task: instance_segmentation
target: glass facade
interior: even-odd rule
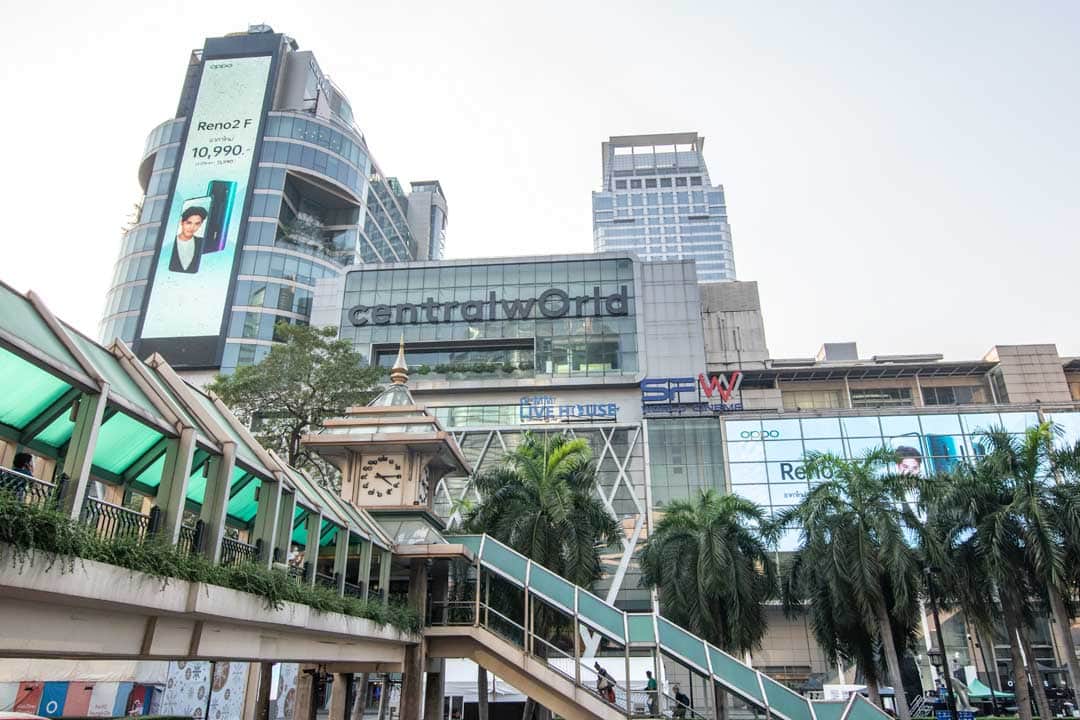
[[[413,260],[417,250],[407,219],[408,198],[394,179],[385,177],[372,157],[363,136],[353,123],[348,102],[337,88],[330,86],[313,58],[307,63],[288,63],[292,47],[285,43],[280,72],[305,75],[280,84],[264,121],[252,194],[242,226],[243,245],[240,254],[220,370],[227,373],[239,365],[260,361],[275,341],[275,323],[308,323],[315,281],[340,275],[344,267],[357,263],[393,263]],[[188,118],[178,117],[161,124],[149,134],[139,174],[144,194],[135,224],[125,232],[100,327],[102,342],[109,343],[115,337],[134,343],[149,276]],[[315,109],[324,94],[332,111],[328,117],[315,117]],[[181,111],[194,102],[193,85],[182,91]],[[197,77],[201,55],[195,54],[188,75]],[[290,96],[289,86],[305,87],[301,100]],[[232,38],[211,39],[219,48]]]
[[[347,276],[340,327],[342,338],[349,339],[368,362],[386,364],[380,357],[396,350],[401,335],[410,346],[410,365],[423,365],[431,376],[459,375],[593,377],[636,375],[639,366],[635,312],[634,268],[630,258],[425,266],[350,271]],[[564,296],[567,304],[564,316],[549,317],[562,306]],[[540,298],[550,290],[560,294],[545,303]],[[604,304],[616,295],[622,303]]]
[[[658,418],[647,420],[647,432],[649,447],[649,470],[653,506],[661,510],[669,501],[691,498],[706,488],[724,492],[723,453],[720,423],[717,418]]]
[[[660,136],[642,136],[630,139],[614,139],[604,144],[604,190],[593,193],[594,250],[621,250],[635,252],[645,261],[691,259],[696,261],[699,282],[734,280],[736,276],[730,227],[728,221],[723,186],[711,184],[702,151],[704,140],[694,133],[684,137]]]

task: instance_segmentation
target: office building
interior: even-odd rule
[[[703,154],[704,138],[696,133],[660,134],[612,137],[602,144],[602,167],[603,189],[592,196],[594,250],[634,252],[647,261],[695,260],[699,282],[731,281],[736,278],[731,235],[723,186],[712,184]]]
[[[410,183],[411,190],[408,199],[408,221],[412,234],[416,241],[417,249],[416,260],[442,260],[445,253],[447,217],[447,201],[441,185],[437,180]]]
[[[310,50],[301,50],[296,41],[263,25],[209,40],[190,56],[176,114],[151,132],[137,173],[144,194],[137,222],[125,232],[99,332],[105,342],[118,337],[133,345],[141,356],[160,351],[174,366],[190,373],[225,371],[263,359],[274,341],[276,323],[307,323],[315,280],[338,276],[343,268],[354,263],[398,263],[418,258],[418,241],[409,229],[409,195],[380,169],[353,117],[350,101],[326,74]],[[426,247],[433,236],[442,243],[447,205],[436,180],[424,184],[419,199],[429,219],[441,222],[436,232],[424,227]],[[431,186],[438,190],[438,202],[433,202]]]
[[[1063,427],[1062,444],[1080,440],[1080,359],[1060,357],[1053,345],[997,346],[980,359],[955,361],[924,353],[860,358],[855,343],[826,343],[815,358],[773,358],[768,351],[756,282],[699,283],[693,260],[644,262],[629,253],[609,252],[601,254],[413,263],[348,268],[342,276],[317,283],[312,323],[333,326],[370,363],[390,369],[404,335],[413,396],[452,432],[477,473],[492,470],[526,431],[560,432],[587,439],[597,460],[600,496],[623,528],[623,544],[604,557],[605,574],[593,590],[627,610],[648,610],[651,600],[634,557],[665,504],[709,488],[744,495],[774,512],[795,504],[818,479],[808,476],[801,461],[808,450],[830,451],[847,457],[883,444],[905,453],[924,475],[981,452],[979,431],[999,424],[1017,432],[1045,417]],[[753,664],[794,687],[836,676],[836,664],[817,647],[804,620],[786,618],[778,604],[769,610],[770,631]],[[460,498],[476,498],[468,477],[446,477],[435,489],[435,510],[452,520]],[[950,652],[962,667],[980,664],[964,641],[962,614],[947,612],[944,619]],[[999,674],[1007,676],[1008,651],[1002,646],[996,654]],[[1035,649],[1041,659],[1054,664],[1053,646],[1044,642]],[[780,552],[796,547],[791,533],[781,540]],[[931,674],[924,653],[919,664],[927,683]]]

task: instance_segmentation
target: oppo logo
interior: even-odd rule
[[[779,430],[751,431],[747,430],[740,433],[740,437],[743,439],[775,439],[780,437]]]

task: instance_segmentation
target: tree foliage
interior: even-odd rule
[[[265,359],[259,364],[239,367],[232,375],[219,375],[209,387],[244,421],[250,424],[263,445],[281,453],[293,467],[312,470],[326,484],[330,484],[331,474],[326,466],[300,445],[303,435],[320,426],[325,419],[342,415],[348,407],[365,404],[373,395],[373,387],[381,375],[379,368],[365,367],[360,356],[347,341],[334,339],[336,332],[333,328],[318,328],[280,323],[276,328],[276,335],[284,341],[273,347]]]
[[[775,596],[777,588],[775,565],[758,530],[765,518],[762,507],[736,495],[722,495],[708,488],[690,500],[677,500],[663,508],[663,515],[641,551],[642,584],[657,590],[664,616],[726,651],[740,655],[759,647],[767,629],[765,602]]]

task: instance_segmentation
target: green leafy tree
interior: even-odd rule
[[[598,498],[595,462],[586,440],[569,438],[561,434],[525,433],[519,446],[507,453],[499,467],[491,472],[478,475],[474,481],[481,498],[466,514],[464,525],[465,531],[486,533],[567,580],[587,588],[602,575],[601,554],[621,540],[619,525]],[[544,637],[561,622],[561,616],[542,607],[535,617],[535,633]],[[528,700],[522,720],[529,720],[538,708],[533,701]],[[504,597],[492,599],[506,606],[514,601]],[[486,682],[486,672],[479,672],[478,683]],[[485,687],[478,686],[478,693],[484,693]]]
[[[641,551],[642,584],[657,590],[663,616],[728,652],[740,656],[760,646],[767,629],[766,601],[777,594],[777,573],[766,543],[759,531],[765,519],[763,508],[746,499],[706,489],[692,499],[675,501],[663,508],[663,515]],[[721,686],[715,685],[716,707],[725,712],[726,704]]]
[[[1029,680],[1040,717],[1048,718],[1052,715],[1041,676],[1033,664],[1025,674],[1025,659],[1035,658],[1030,640],[1035,620],[1033,598],[1047,603],[1059,625],[1070,627],[1065,598],[1070,597],[1078,571],[1066,565],[1071,553],[1075,560],[1080,542],[1080,498],[1074,484],[1055,485],[1052,469],[1071,470],[1071,458],[1053,451],[1054,427],[1044,422],[1017,436],[1000,427],[988,430],[979,437],[982,455],[957,467],[935,491],[924,493],[929,517],[927,551],[941,569],[947,590],[964,604],[980,624],[990,623],[997,603],[1010,645],[1018,707],[1022,718],[1030,717]],[[1071,638],[1064,633],[1058,637],[1066,644],[1070,676],[1077,672]]]
[[[868,678],[876,676],[873,659],[878,648],[868,645],[869,638],[880,645],[890,683],[896,690],[897,713],[900,720],[909,720],[909,709],[904,695],[897,638],[908,635],[895,623],[914,624],[922,575],[920,558],[909,536],[919,523],[906,505],[914,486],[912,477],[882,472],[898,461],[895,452],[886,448],[872,450],[855,459],[844,459],[831,454],[807,453],[804,466],[809,477],[826,478],[806,495],[800,504],[776,517],[773,528],[794,527],[800,531],[800,546],[794,556],[793,567],[819,574],[808,596],[812,624],[837,632],[837,649],[863,663],[861,669]],[[800,580],[789,575],[784,582],[789,587],[799,587]],[[831,589],[826,595],[821,592],[823,585]]]
[[[380,377],[380,369],[364,366],[360,355],[353,350],[349,342],[335,339],[336,331],[332,328],[317,329],[309,326],[279,323],[274,331],[283,342],[274,346],[263,361],[255,365],[238,367],[232,375],[219,375],[209,387],[243,420],[253,427],[258,438],[265,446],[279,452],[293,466],[314,471],[324,484],[332,485],[333,471],[300,445],[303,435],[320,427],[324,420],[343,414],[348,407],[366,403],[374,394],[374,386]]]

